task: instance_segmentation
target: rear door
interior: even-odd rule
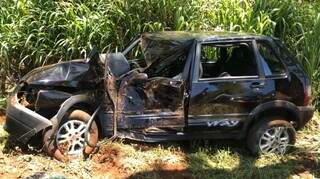
[[[242,127],[246,118],[255,106],[260,103],[261,97],[267,87],[263,75],[259,69],[260,63],[257,59],[256,48],[254,40],[243,40],[245,41],[216,43],[217,42],[203,43],[197,45],[197,57],[195,65],[192,86],[190,94],[190,100],[188,118],[188,123],[190,128],[204,129],[212,131],[229,130],[236,131]],[[208,61],[210,61],[208,66]]]

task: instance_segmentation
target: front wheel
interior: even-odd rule
[[[52,128],[45,130],[43,136],[44,150],[51,156],[59,160],[64,162],[68,161],[70,157],[76,156],[78,157],[82,157],[89,154],[93,151],[92,147],[86,145],[85,137],[86,125],[90,118],[89,114],[83,111],[79,110],[74,110],[66,115],[62,120],[60,124],[59,124],[54,120],[52,121],[53,125],[59,125],[58,131],[53,135],[55,135],[54,139],[49,139],[52,134]],[[97,144],[98,140],[98,129],[95,121],[93,121],[88,135],[89,141],[93,145]]]
[[[247,145],[252,154],[257,156],[261,154],[272,153],[282,155],[289,150],[287,149],[294,144],[296,139],[296,132],[292,124],[285,120],[277,118],[272,118],[268,120],[263,120],[254,125],[250,130],[248,134],[247,141]]]

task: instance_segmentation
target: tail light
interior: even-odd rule
[[[306,85],[305,89],[304,90],[304,106],[307,106],[311,104],[312,100],[312,92],[311,85]]]

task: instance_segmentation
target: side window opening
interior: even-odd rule
[[[257,41],[257,46],[259,53],[264,72],[266,76],[280,75],[285,73],[286,71],[282,63],[275,53],[271,46],[266,42],[264,41]]]
[[[131,60],[140,59],[144,59],[144,57],[140,43],[142,42],[140,42],[132,48],[125,56],[126,58]]]
[[[146,65],[144,54],[142,50],[141,43],[142,42],[138,42],[129,52],[125,54],[125,56],[128,61],[130,65],[131,69],[139,68],[143,68],[147,66]]]
[[[224,44],[204,44],[201,46],[200,71],[200,78],[204,79],[209,78],[230,77],[253,76],[258,76],[258,72],[256,62],[251,43],[226,43]]]
[[[193,40],[187,40],[189,39],[179,41],[158,38],[151,36],[142,36],[139,42],[134,45],[127,48],[125,55],[131,65],[131,69],[134,69],[134,67],[143,68],[143,73],[147,74],[149,78],[155,77],[159,77],[172,78],[176,80],[180,80],[183,78],[182,74],[186,63],[190,48],[193,43]]]
[[[149,77],[161,77],[174,78],[178,78],[175,76],[178,76],[182,74],[187,58],[187,54],[183,54],[179,56],[178,56],[173,59],[169,58],[165,61],[160,63],[155,63],[153,64],[145,70],[145,73],[147,73]]]

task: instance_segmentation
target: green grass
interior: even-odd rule
[[[0,96],[0,110],[5,110],[6,106],[6,98],[4,97],[1,98]]]
[[[8,133],[4,130],[2,126],[0,128],[0,150],[3,150],[5,146],[6,140],[7,142],[8,134]]]
[[[315,106],[320,106],[320,58],[320,5],[319,1],[271,0],[242,1],[232,0],[195,0],[191,1],[173,0],[69,0],[65,1],[25,0],[7,0],[0,2],[0,66],[1,88],[6,83],[12,84],[16,76],[21,76],[36,67],[44,65],[84,57],[89,49],[96,45],[102,52],[120,49],[138,33],[149,31],[176,30],[227,30],[250,32],[275,36],[283,40],[296,55],[312,80]],[[198,178],[289,178],[301,173],[305,170],[313,176],[320,177],[319,165],[320,157],[320,118],[318,112],[314,118],[298,135],[297,145],[291,153],[283,157],[275,156],[263,156],[259,158],[250,157],[241,142],[230,141],[223,145],[220,141],[196,141],[190,145],[180,144],[149,145],[140,148],[138,144],[128,144],[121,142],[112,143],[110,147],[119,150],[120,162],[117,167],[136,177],[162,178],[166,173],[170,176],[186,174]],[[85,176],[81,173],[90,173],[92,165],[98,167],[109,166],[110,162],[99,164],[93,164],[87,161],[75,168],[71,165],[56,163],[38,153],[32,158],[37,162],[56,166],[45,170],[52,172],[59,171],[66,175]],[[20,167],[24,169],[30,163],[24,159],[28,154],[13,155],[0,153],[0,166],[3,162],[5,170],[10,172],[15,165],[21,163]],[[1,127],[0,132],[0,148],[2,151],[7,139],[6,133]],[[180,166],[179,170],[162,173],[156,172],[167,168],[167,164]],[[6,101],[1,94],[0,103],[0,109],[5,108]],[[90,168],[89,172],[86,167]]]
[[[0,132],[0,165],[4,170],[3,176],[10,176],[10,174],[19,174],[19,176],[29,176],[37,172],[44,172],[51,176],[62,176],[73,177],[94,176],[100,178],[113,176],[139,178],[191,178],[189,177],[199,178],[295,178],[320,177],[320,116],[317,112],[313,118],[298,134],[297,142],[294,148],[287,154],[283,156],[269,155],[264,155],[258,158],[250,156],[242,141],[224,140],[219,140],[184,142],[156,144],[149,144],[123,141],[119,141],[108,143],[101,147],[98,154],[93,155],[92,159],[84,161],[75,160],[65,164],[57,162],[37,152],[29,152],[25,153],[17,152],[17,149],[11,149],[11,152],[2,154],[8,135],[1,127]]]
[[[303,178],[306,177],[320,177],[320,118],[319,113],[316,113],[312,121],[302,130],[298,132],[298,137],[297,142],[293,150],[284,156],[268,155],[264,155],[258,158],[255,158],[249,155],[241,142],[231,141],[224,142],[222,141],[208,141],[199,145],[199,143],[190,151],[183,151],[184,157],[185,155],[186,170],[191,170],[192,176],[196,178],[267,178],[291,178],[295,176]],[[156,175],[152,172],[148,171],[135,174],[140,177],[149,177],[157,176],[161,179],[161,175]],[[172,171],[168,174],[174,174],[178,171]],[[157,148],[152,150],[153,152],[157,153]],[[153,157],[152,157],[146,161],[150,161]]]
[[[1,112],[4,112],[6,108],[6,106],[7,100],[6,95],[2,94],[1,90],[0,92],[0,116],[2,113]]]
[[[313,22],[314,26],[314,28],[309,31],[301,40],[301,41],[297,42],[299,47],[304,49],[303,50],[302,52],[297,52],[298,55],[300,55],[300,59],[302,59],[302,63],[306,71],[309,75],[312,80],[313,86],[313,91],[314,99],[320,99],[320,68],[320,62],[319,58],[320,50],[320,35],[319,37],[320,31],[320,12],[315,18]],[[319,107],[320,106],[320,102],[319,100],[315,100],[315,105]]]

